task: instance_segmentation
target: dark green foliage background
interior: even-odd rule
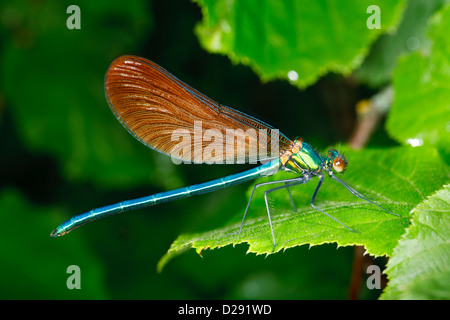
[[[202,258],[192,250],[170,262],[161,274],[156,272],[156,265],[179,234],[203,232],[223,225],[245,209],[248,184],[95,222],[59,239],[49,239],[49,232],[67,218],[100,206],[208,180],[244,170],[246,166],[173,165],[169,158],[148,149],[130,136],[109,111],[103,92],[103,76],[110,62],[121,54],[135,54],[151,59],[194,87],[220,102],[253,114],[281,129],[289,136],[302,135],[319,150],[348,139],[356,122],[353,107],[357,101],[370,96],[378,90],[367,78],[367,71],[378,63],[376,52],[371,51],[371,57],[357,74],[359,82],[334,74],[326,75],[302,91],[282,79],[263,83],[251,68],[230,61],[226,56],[209,53],[201,47],[194,30],[203,17],[199,5],[188,1],[133,1],[128,4],[109,1],[3,1],[0,8],[0,298],[57,299],[346,299],[348,295],[354,249],[328,244],[313,247],[299,246],[268,257],[246,253],[249,245],[243,244],[202,252]],[[66,8],[72,4],[80,5],[82,15],[82,30],[66,29]],[[399,145],[380,126],[368,147],[388,148]],[[68,290],[66,268],[74,264],[81,268],[82,290]],[[367,290],[363,276],[359,298],[377,299],[381,290]],[[373,47],[381,52],[390,50],[389,41],[382,40]],[[383,267],[387,260],[378,257],[374,262]],[[377,77],[377,84],[388,78],[385,73]],[[437,6],[423,13],[430,16]]]

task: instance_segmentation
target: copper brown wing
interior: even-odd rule
[[[260,161],[279,157],[279,153],[288,148],[291,142],[288,138],[271,126],[242,112],[219,104],[186,84],[158,65],[146,59],[134,56],[122,56],[112,62],[105,76],[105,92],[110,107],[117,118],[130,133],[147,146],[180,160],[197,162],[234,163]]]

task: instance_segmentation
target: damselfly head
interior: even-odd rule
[[[334,149],[330,149],[327,154],[327,165],[328,169],[332,168],[335,172],[339,173],[343,172],[346,168],[347,164],[347,160],[345,159],[344,155],[339,153],[339,152]]]

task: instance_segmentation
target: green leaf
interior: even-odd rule
[[[104,299],[109,297],[101,263],[81,236],[68,237],[59,241],[55,241],[47,236],[49,230],[66,216],[60,209],[52,207],[38,207],[30,204],[16,191],[7,189],[0,193],[0,247],[0,273],[2,289],[0,293],[0,298],[5,299]],[[69,290],[66,283],[68,277],[67,268],[71,265],[76,265],[80,268],[81,276],[81,290]]]
[[[391,136],[405,144],[435,146],[447,162],[450,163],[450,124],[449,119],[450,83],[450,41],[448,41],[448,31],[450,27],[450,6],[446,6],[432,18],[428,31],[428,37],[433,43],[429,52],[411,54],[400,61],[394,75],[395,99],[387,123],[387,129]]]
[[[348,184],[394,213],[401,214],[401,219],[389,214],[375,206],[353,196],[346,190],[335,182],[327,179],[316,197],[316,205],[339,220],[360,233],[351,232],[336,222],[310,207],[309,203],[317,183],[312,181],[305,185],[290,189],[298,209],[296,213],[289,206],[289,198],[286,191],[278,191],[270,194],[272,219],[277,243],[275,252],[304,244],[315,245],[326,243],[336,243],[340,246],[363,245],[369,254],[376,256],[391,255],[394,247],[408,225],[411,209],[449,180],[449,169],[443,164],[435,149],[425,148],[400,147],[385,150],[379,149],[360,151],[349,150],[346,154],[349,161],[349,166],[344,179]],[[242,233],[238,235],[227,235],[238,230],[243,211],[236,216],[233,223],[208,232],[181,235],[176,239],[158,265],[159,271],[173,257],[193,247],[200,255],[202,250],[218,248],[245,242],[249,244],[248,252],[259,254],[271,254],[273,246],[263,196],[264,188],[259,188],[255,194]],[[286,173],[280,173],[273,177],[259,181],[276,180],[293,176]]]
[[[390,280],[389,284],[381,298],[386,299],[450,299],[450,243],[449,239],[450,221],[450,185],[447,185],[413,209],[412,223],[394,251],[387,267],[386,272]]]
[[[394,28],[399,21],[404,5],[404,1],[372,1],[369,5],[378,5],[381,12],[381,29],[369,29],[366,24],[370,16],[367,12],[369,4],[358,0],[346,0],[344,5],[339,2],[320,0],[305,2],[293,0],[279,1],[275,0],[269,1],[252,0],[238,1],[197,0],[202,9],[203,20],[196,28],[196,32],[203,47],[211,52],[226,54],[233,62],[248,65],[265,81],[278,78],[287,79],[290,71],[296,72],[299,80],[291,80],[296,86],[303,88],[313,83],[323,74],[333,72],[347,74],[362,63],[370,45],[381,33]]]

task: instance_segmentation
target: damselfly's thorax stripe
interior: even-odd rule
[[[302,173],[304,170],[300,167],[296,163],[293,159],[293,155],[297,154],[302,150],[303,146],[303,138],[299,138],[293,142],[288,149],[285,150],[280,152],[280,161],[283,169],[287,171],[293,171],[298,173]]]

